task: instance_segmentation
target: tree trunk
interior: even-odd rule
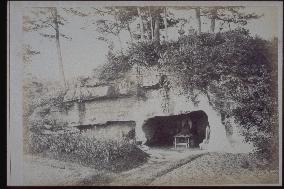
[[[200,7],[199,7],[195,9],[197,22],[198,28],[198,34],[201,34],[201,18],[200,11]]]
[[[149,11],[150,20],[151,32],[151,40],[153,41],[154,36],[153,25],[153,20],[151,12],[150,7],[148,7]]]
[[[121,55],[124,55],[123,52],[122,42],[120,37],[118,33],[117,37],[119,42],[120,50]]]
[[[147,40],[150,41],[152,40],[151,31],[151,26],[147,24],[147,28],[146,32],[147,36]]]
[[[168,38],[168,33],[167,28],[168,30],[167,25],[167,11],[165,6],[164,11],[164,17],[163,21],[164,19],[165,33],[165,39],[167,42]]]
[[[137,7],[138,14],[139,18],[140,27],[141,39],[143,42],[145,40],[144,35],[144,29],[143,22],[141,14],[141,11],[139,7]]]
[[[114,16],[115,18],[115,22],[117,26],[116,27],[116,35],[118,39],[120,48],[120,52],[122,56],[123,55],[123,51],[122,42],[120,36],[119,37],[120,32],[118,28],[118,21],[116,12]]]
[[[154,32],[154,42],[159,44],[160,42],[160,15],[158,14],[156,14],[154,20],[155,24],[154,22],[155,25]]]
[[[211,19],[210,32],[213,33],[214,33],[215,29],[215,26],[217,14],[217,8],[213,8],[211,11]]]
[[[60,37],[59,26],[57,18],[58,14],[57,13],[57,9],[55,8],[53,9],[54,15],[54,19],[55,29],[56,35],[55,35],[57,51],[58,56],[59,70],[62,83],[63,81],[64,89],[67,90],[67,85],[65,77],[63,64],[61,52],[60,41]]]
[[[127,23],[127,29],[129,33],[130,37],[131,43],[133,43],[133,38],[132,33],[130,29],[129,23]]]

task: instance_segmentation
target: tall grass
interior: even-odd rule
[[[77,162],[85,166],[102,169],[107,169],[115,171],[119,171],[126,170],[133,168],[141,164],[146,161],[148,155],[140,149],[130,140],[126,138],[117,139],[113,139],[102,136],[98,138],[88,133],[84,133],[76,132],[75,133],[67,132],[59,134],[42,134],[38,133],[30,132],[29,139],[29,152],[33,154],[41,154],[48,157],[57,159],[65,161]]]

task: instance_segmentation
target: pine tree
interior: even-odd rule
[[[67,89],[67,85],[65,76],[64,72],[64,68],[62,58],[60,42],[60,37],[62,37],[71,40],[71,37],[66,36],[65,34],[61,33],[60,28],[60,26],[64,26],[67,22],[67,20],[62,17],[62,16],[58,14],[58,9],[55,7],[47,7],[45,8],[33,8],[31,12],[33,16],[24,16],[23,19],[23,30],[27,32],[31,32],[34,31],[39,32],[39,34],[43,37],[51,39],[55,39],[56,46],[58,59],[60,77],[64,87],[66,91]],[[46,33],[47,28],[51,33]]]

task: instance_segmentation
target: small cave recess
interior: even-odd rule
[[[184,127],[189,127],[188,130],[192,135],[191,143],[191,147],[197,147],[202,142],[205,137],[206,127],[209,123],[207,114],[203,111],[199,110],[184,114],[165,116],[156,116],[148,119],[143,123],[142,129],[145,134],[147,140],[145,144],[150,147],[172,147],[175,135],[179,134]],[[187,121],[190,120],[192,121],[191,129]]]

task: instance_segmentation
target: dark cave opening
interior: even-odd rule
[[[147,140],[145,144],[151,147],[168,147],[173,145],[174,136],[181,132],[184,127],[188,127],[188,130],[193,136],[191,140],[192,147],[197,147],[202,142],[205,137],[206,127],[209,123],[207,114],[203,111],[199,110],[184,114],[165,116],[157,116],[150,118],[143,123],[142,129],[144,132]],[[193,123],[191,127],[187,124],[183,124],[189,120]]]

